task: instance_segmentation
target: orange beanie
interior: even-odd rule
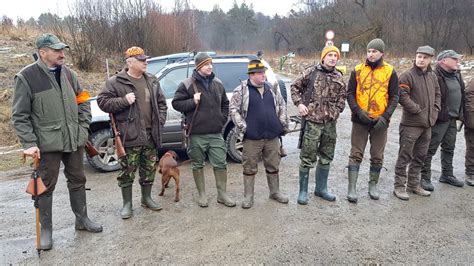
[[[339,58],[340,60],[340,50],[335,46],[328,46],[324,47],[321,53],[321,60],[322,62],[324,58],[328,53],[332,52],[336,52],[338,60]]]

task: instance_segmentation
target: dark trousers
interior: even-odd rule
[[[417,127],[413,127],[400,125],[399,134],[400,134],[399,141],[400,146],[399,149],[398,158],[395,167],[395,180],[394,184],[395,188],[407,186],[411,188],[415,188],[419,186],[420,182],[420,173],[429,147],[431,135],[431,128]],[[408,176],[407,173],[407,165],[408,167]]]
[[[369,139],[370,143],[370,151],[371,159],[370,157],[371,166],[376,167],[383,167],[384,151],[386,145],[387,137],[387,127],[376,130],[370,126],[357,123],[352,123],[351,141],[351,152],[349,158],[349,165],[359,165],[362,161],[364,154],[365,148]]]
[[[456,125],[456,119],[452,117],[449,121],[445,122],[436,123],[432,128],[431,139],[427,155],[425,159],[423,167],[421,173],[421,178],[427,179],[431,179],[431,164],[432,158],[436,153],[439,146],[441,145],[441,158],[442,176],[453,176],[453,166],[452,164],[455,146],[457,130]]]
[[[47,192],[41,196],[51,195],[55,189],[59,175],[60,163],[63,162],[64,166],[64,174],[67,180],[67,186],[70,191],[74,191],[79,190],[85,187],[86,179],[84,172],[83,156],[84,148],[80,147],[76,152],[47,152],[41,153],[41,157],[38,168],[38,172],[44,183],[47,188]]]
[[[474,129],[469,128],[465,127],[464,130],[466,144],[465,159],[465,174],[468,175],[474,175]]]

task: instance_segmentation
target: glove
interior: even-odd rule
[[[382,116],[380,116],[377,120],[377,121],[374,126],[374,130],[378,130],[379,129],[388,127],[388,121]]]
[[[357,113],[357,116],[362,123],[365,124],[369,125],[372,124],[373,121],[372,118],[369,117],[367,112],[361,109],[359,109]]]

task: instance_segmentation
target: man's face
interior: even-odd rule
[[[64,49],[53,49],[45,47],[38,50],[41,58],[45,64],[49,67],[54,67],[59,66],[64,64],[65,55],[64,53]]]
[[[329,52],[323,59],[323,65],[326,67],[332,68],[336,66],[338,60],[338,56],[336,52]]]
[[[198,71],[202,76],[207,77],[211,75],[213,70],[212,62],[208,62],[208,63],[202,66]]]
[[[140,60],[134,57],[127,59],[129,69],[137,73],[142,74],[146,72],[146,69],[148,64],[146,60]]]
[[[266,75],[265,72],[260,72],[256,73],[251,73],[249,76],[250,79],[253,84],[254,85],[258,86],[262,86],[264,83],[266,79]]]
[[[371,62],[375,62],[379,60],[383,55],[383,53],[375,49],[368,49],[367,52],[367,59]]]
[[[446,70],[451,72],[452,71],[460,70],[459,69],[459,65],[460,59],[452,58],[445,58],[440,61],[441,66]]]
[[[415,65],[419,68],[423,70],[426,70],[430,64],[433,57],[426,54],[421,53],[417,53],[415,59]]]

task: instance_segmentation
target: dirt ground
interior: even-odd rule
[[[247,211],[239,207],[243,196],[242,165],[229,162],[228,192],[240,204],[232,209],[216,203],[215,183],[210,168],[206,167],[209,208],[202,209],[195,202],[196,191],[189,165],[181,166],[182,198],[178,203],[173,202],[174,182],[162,198],[157,195],[161,186],[159,182],[155,182],[153,194],[163,207],[163,211],[155,212],[140,207],[139,185],[134,186],[134,216],[128,220],[120,220],[121,196],[115,178],[117,173],[98,173],[86,164],[88,194],[89,216],[104,225],[103,233],[93,234],[74,230],[74,217],[69,205],[65,177],[61,175],[54,197],[53,212],[54,248],[38,257],[35,248],[34,210],[33,203],[24,191],[31,169],[22,168],[0,174],[0,264],[84,264],[127,264],[144,263],[189,264],[259,264],[263,263],[318,264],[378,263],[425,264],[474,264],[474,187],[455,188],[437,181],[440,168],[439,154],[433,160],[433,171],[435,191],[428,199],[413,195],[406,202],[393,197],[393,171],[398,149],[398,127],[401,111],[397,109],[391,122],[385,156],[385,167],[380,180],[381,198],[377,201],[371,200],[367,195],[368,169],[368,157],[363,162],[358,183],[359,204],[351,204],[344,199],[347,192],[346,166],[350,148],[350,112],[347,107],[338,122],[338,139],[335,158],[329,180],[329,189],[337,195],[336,202],[326,202],[312,195],[307,206],[297,205],[299,151],[296,147],[298,134],[294,133],[284,137],[284,143],[289,155],[281,161],[281,189],[290,195],[290,203],[283,205],[268,199],[268,190],[262,164],[256,182],[255,206]],[[463,134],[459,132],[455,158],[455,175],[464,178],[464,155],[465,147]],[[311,180],[310,191],[314,190],[314,179]]]

